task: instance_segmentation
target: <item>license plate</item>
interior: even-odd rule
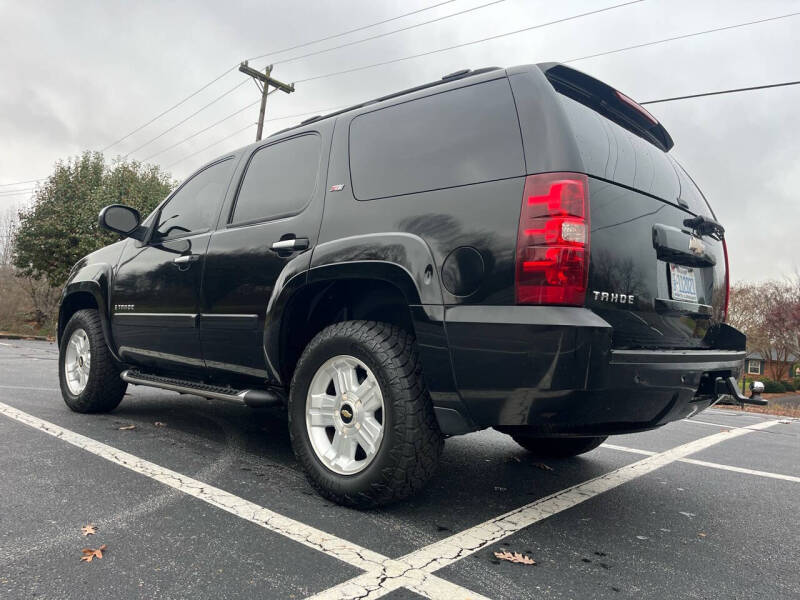
[[[671,278],[671,295],[672,299],[688,302],[697,303],[697,295],[694,269],[677,265],[671,264],[669,266]]]

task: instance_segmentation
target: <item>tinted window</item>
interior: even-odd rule
[[[524,175],[524,166],[520,131],[509,82],[505,78],[441,93],[379,110],[356,117],[350,126],[350,162],[354,194],[361,200],[419,192]]]
[[[566,114],[570,122],[586,173],[634,188],[672,202],[677,200],[681,188],[678,177],[667,153],[592,109],[566,96],[559,95]]]
[[[305,135],[261,148],[255,152],[250,161],[239,192],[231,222],[240,223],[284,217],[299,213],[310,200],[316,185],[320,154],[320,138],[316,135]]]
[[[161,240],[173,238],[210,229],[216,218],[232,174],[234,162],[232,158],[210,166],[188,180],[172,197],[161,210],[158,224],[153,234],[153,240]]]

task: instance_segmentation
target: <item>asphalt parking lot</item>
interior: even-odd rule
[[[334,506],[313,493],[291,453],[284,417],[279,410],[261,410],[134,386],[118,409],[109,415],[89,416],[71,413],[61,401],[57,383],[55,344],[0,339],[0,598],[419,598],[800,598],[800,526],[800,421],[714,409],[656,431],[611,438],[608,444],[578,459],[542,461],[531,457],[508,437],[491,430],[447,440],[440,471],[422,494],[386,509],[359,512]],[[533,566],[495,560],[494,552],[506,549],[523,553],[537,561]],[[81,563],[81,548],[107,545],[103,558]],[[83,538],[80,527],[93,523],[97,534]]]

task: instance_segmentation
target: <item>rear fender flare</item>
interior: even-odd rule
[[[281,376],[280,343],[284,315],[294,295],[306,286],[329,281],[360,279],[383,280],[396,286],[403,294],[409,306],[431,304],[441,306],[443,302],[442,290],[432,253],[424,240],[412,234],[396,233],[377,233],[349,237],[317,245],[311,253],[302,254],[287,264],[276,282],[266,310],[264,332],[264,349],[266,362],[271,379],[282,385],[288,385]]]

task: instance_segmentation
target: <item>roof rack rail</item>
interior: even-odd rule
[[[310,123],[330,118],[373,104],[391,99],[425,89],[467,77],[477,76],[484,73],[501,69],[501,67],[493,66],[481,68],[475,70],[463,69],[444,76],[439,80],[431,82],[386,95],[372,100],[367,101],[324,115],[312,117],[296,125],[291,126],[275,132],[267,137],[272,137],[294,129]]]

